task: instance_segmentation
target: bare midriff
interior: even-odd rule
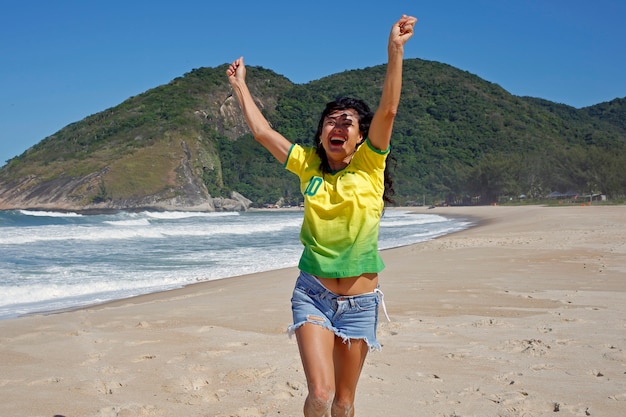
[[[325,288],[334,293],[339,295],[350,296],[363,294],[372,292],[378,287],[378,274],[374,273],[369,273],[358,276],[342,278],[324,278],[318,277],[319,280]]]

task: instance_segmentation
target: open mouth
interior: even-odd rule
[[[344,138],[336,137],[332,137],[329,141],[331,145],[335,146],[339,146],[343,145],[346,141]]]

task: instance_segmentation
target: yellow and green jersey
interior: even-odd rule
[[[348,166],[340,171],[329,173],[323,173],[320,167],[321,161],[314,148],[306,148],[296,144],[292,145],[284,167],[299,176],[301,191],[304,197],[304,217],[300,235],[304,248],[299,264],[301,270],[322,278],[337,278],[358,276],[364,273],[378,273],[385,267],[378,250],[378,238],[380,219],[383,210],[384,176],[385,163],[388,151],[375,150],[367,139],[365,144],[358,147]]]

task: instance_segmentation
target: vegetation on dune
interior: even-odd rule
[[[403,92],[392,141],[392,154],[396,161],[395,177],[396,201],[400,204],[446,202],[450,204],[488,204],[521,196],[541,199],[554,191],[607,195],[611,198],[622,198],[626,192],[626,98],[580,109],[535,98],[513,96],[497,85],[445,64],[414,59],[405,60]],[[121,201],[153,195],[169,198],[185,192],[185,183],[195,178],[212,197],[227,196],[235,190],[260,206],[281,200],[295,205],[301,200],[297,180],[278,163],[249,134],[226,80],[224,65],[216,68],[201,68],[68,126],[9,161],[0,171],[0,185],[6,187],[24,177],[34,178],[30,186],[65,177],[77,178],[98,173],[98,185],[76,189],[74,194],[86,204],[107,201]],[[347,71],[302,85],[295,84],[270,70],[258,67],[248,67],[249,86],[261,109],[274,127],[295,143],[311,144],[319,115],[325,103],[341,95],[358,96],[376,108],[385,73],[385,65]]]

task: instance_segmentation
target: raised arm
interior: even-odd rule
[[[371,144],[376,148],[380,150],[386,150],[389,146],[393,127],[393,123],[398,109],[402,85],[402,68],[405,43],[412,37],[414,26],[417,21],[415,17],[403,15],[392,27],[388,43],[388,58],[387,69],[381,97],[380,103],[376,111],[369,130],[369,139]]]
[[[226,72],[230,83],[234,91],[247,123],[255,139],[262,145],[271,152],[274,157],[281,163],[284,164],[287,158],[292,143],[279,133],[272,128],[255,103],[246,83],[246,73],[243,56],[231,63]]]

